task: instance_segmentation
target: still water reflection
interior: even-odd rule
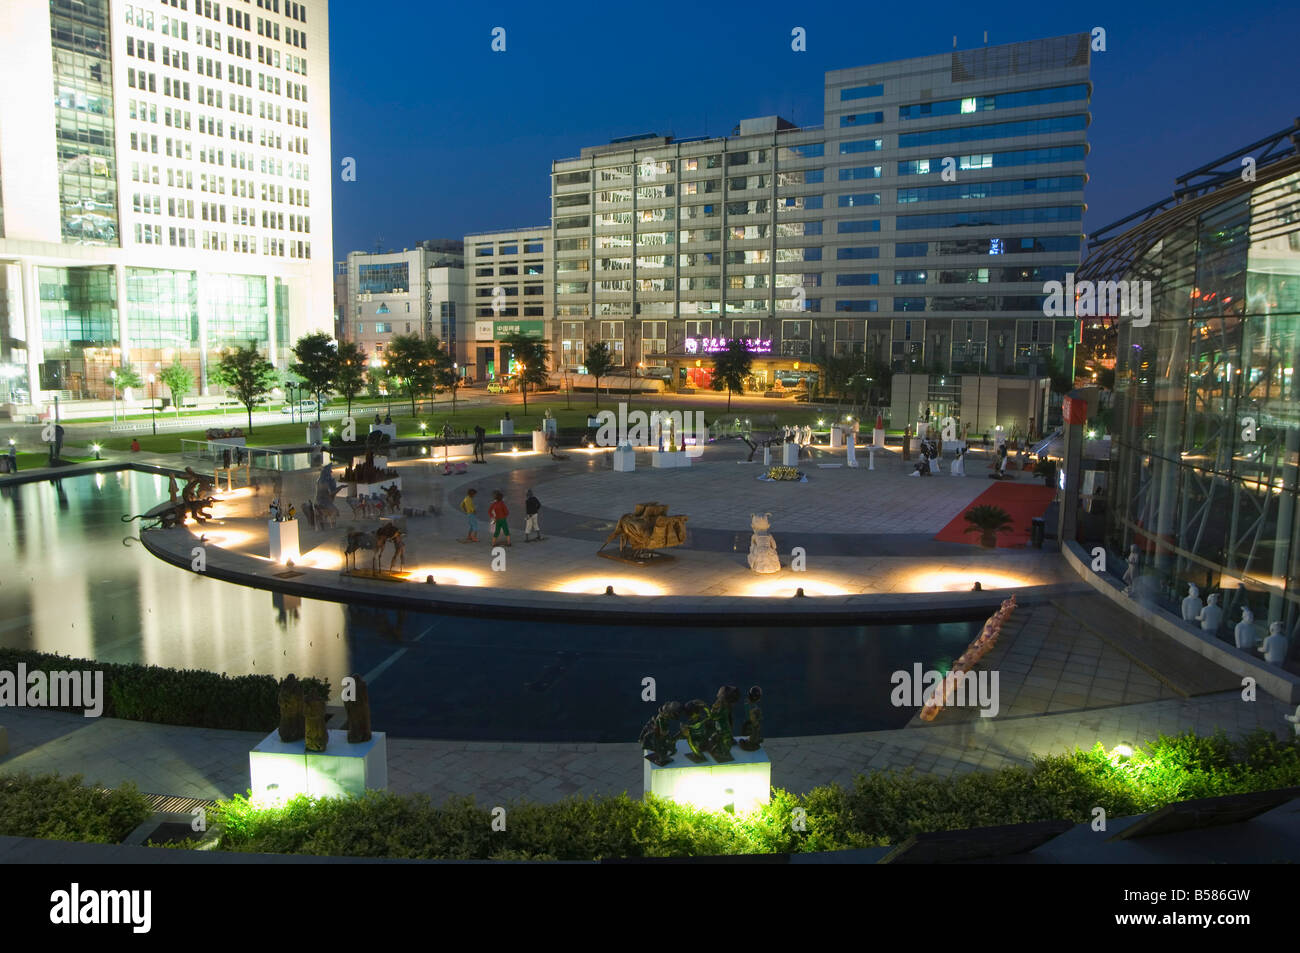
[[[0,546],[8,554],[0,581],[0,644],[99,660],[227,672],[326,676],[337,691],[343,676],[357,670],[369,678],[375,726],[399,736],[522,741],[632,741],[653,706],[640,700],[642,678],[655,677],[660,699],[708,696],[722,683],[763,684],[765,720],[774,736],[899,728],[914,712],[889,705],[889,674],[919,661],[928,668],[958,655],[978,631],[980,621],[894,626],[696,628],[535,623],[381,610],[283,596],[217,581],[163,563],[123,538],[139,529],[120,520],[166,500],[166,479],[152,474],[123,471],[0,490]]]

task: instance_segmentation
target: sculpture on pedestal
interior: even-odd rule
[[[678,719],[683,711],[680,703],[673,701],[662,706],[656,715],[649,720],[643,729],[639,739],[643,749],[650,751],[644,757],[653,763],[662,766],[671,762],[676,751],[676,739],[680,733],[672,729],[672,722]]]
[[[1268,635],[1258,650],[1265,655],[1265,661],[1271,664],[1282,665],[1285,661],[1289,646],[1287,637],[1284,633],[1284,624],[1280,621],[1275,621],[1270,623]]]
[[[352,676],[355,694],[355,699],[344,701],[347,718],[347,741],[352,744],[362,743],[372,740],[371,715],[368,694],[368,688],[363,677],[354,672]]]
[[[1211,633],[1216,633],[1222,620],[1223,610],[1218,606],[1219,594],[1211,593],[1208,597],[1208,601],[1197,617],[1203,631]]]
[[[1199,595],[1199,588],[1194,584],[1188,584],[1188,594],[1181,602],[1181,615],[1183,620],[1187,622],[1194,622],[1198,620],[1204,604]]]
[[[719,763],[735,760],[729,751],[736,741],[732,731],[732,706],[739,700],[739,690],[734,686],[721,686],[717,692],[714,704],[710,707],[710,717],[711,729],[709,741],[709,751]]]
[[[762,731],[762,712],[759,706],[762,696],[762,689],[756,685],[750,688],[746,697],[746,719],[742,724],[740,733],[744,736],[738,743],[741,749],[747,751],[758,751],[761,747],[763,738]]]
[[[326,727],[326,713],[325,708],[328,697],[328,687],[317,679],[308,679],[303,684],[304,726],[305,749],[309,752],[322,752],[326,750],[328,742],[328,731]]]
[[[709,707],[703,700],[696,699],[686,703],[682,710],[682,725],[681,734],[686,739],[691,750],[685,755],[691,761],[701,763],[707,760],[704,753],[709,747],[712,720]]]
[[[296,679],[295,675],[291,673],[280,683],[278,697],[280,712],[279,735],[281,742],[290,743],[302,740],[305,734],[304,695],[302,684]]]
[[[1125,586],[1125,594],[1130,596],[1134,594],[1134,586],[1137,574],[1139,561],[1139,552],[1136,544],[1132,544],[1127,559],[1127,567],[1123,579]]]
[[[1259,629],[1254,623],[1254,617],[1252,612],[1248,607],[1243,607],[1241,619],[1234,628],[1234,639],[1237,649],[1253,650],[1259,642]]]
[[[751,514],[751,524],[752,532],[748,557],[748,565],[754,572],[762,574],[779,572],[781,567],[775,540],[769,533],[771,514]]]

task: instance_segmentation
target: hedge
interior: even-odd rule
[[[0,648],[0,671],[16,672],[18,663],[24,663],[28,671],[86,670],[104,673],[105,696],[102,716],[183,726],[270,732],[279,722],[278,681],[271,675],[230,676],[201,670],[182,670],[145,665],[108,663],[25,650]],[[79,711],[83,709],[63,707],[56,710]]]
[[[0,835],[44,838],[101,843],[119,843],[153,814],[148,800],[130,783],[111,791],[83,784],[81,776],[64,777],[57,775],[34,776],[19,774],[0,778]]]
[[[222,827],[219,850],[390,858],[592,860],[607,857],[660,857],[824,851],[896,844],[915,833],[1059,819],[1080,823],[1091,821],[1093,807],[1103,806],[1110,818],[1148,812],[1175,801],[1300,785],[1300,744],[1260,731],[1236,743],[1223,736],[1161,736],[1126,760],[1095,746],[1092,750],[1035,758],[1031,765],[944,779],[902,771],[858,776],[849,789],[836,784],[814,789],[802,797],[775,788],[770,805],[748,816],[706,812],[651,798],[641,802],[626,797],[569,798],[552,804],[507,803],[505,831],[493,831],[491,808],[460,798],[435,806],[427,796],[372,792],[355,799],[296,799],[282,808],[258,809],[242,796],[219,802],[212,815]],[[804,811],[804,830],[795,830],[795,809]]]

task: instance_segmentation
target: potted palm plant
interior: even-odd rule
[[[986,548],[996,548],[996,533],[1007,532],[1012,528],[1013,520],[1010,514],[1000,507],[989,505],[980,505],[973,507],[964,514],[964,518],[970,524],[966,532],[980,532],[980,545]]]

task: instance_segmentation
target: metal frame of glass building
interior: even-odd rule
[[[1226,634],[1245,606],[1261,621],[1282,621],[1294,647],[1300,623],[1300,506],[1300,397],[1296,374],[1300,356],[1300,122],[1179,178],[1175,195],[1099,232],[1077,281],[1150,281],[1154,301],[1148,326],[1120,318],[1106,543],[1120,558],[1136,543],[1151,596],[1172,609],[1191,583],[1222,594]]]

